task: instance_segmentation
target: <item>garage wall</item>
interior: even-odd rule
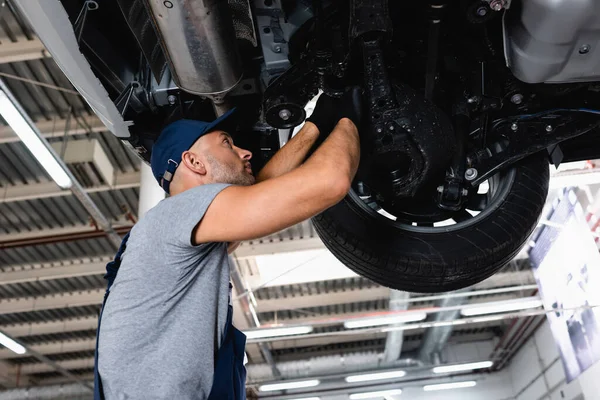
[[[547,320],[541,326],[519,351],[513,359],[507,370],[511,381],[516,400],[595,400],[600,398],[596,397],[584,396],[583,393],[594,393],[582,390],[581,378],[567,384],[565,375],[559,353]],[[600,367],[597,363],[594,367],[586,372],[586,376],[595,374],[591,369],[596,369],[596,382],[600,379]],[[595,393],[600,393],[597,389]]]

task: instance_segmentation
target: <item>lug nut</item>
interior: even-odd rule
[[[553,128],[552,125],[547,125],[545,128],[546,132],[552,132]]]
[[[465,172],[465,179],[469,181],[471,181],[475,179],[478,175],[478,171],[474,168],[468,168]]]
[[[490,3],[490,8],[495,11],[500,11],[504,8],[504,4],[505,4],[504,0],[492,0]]]
[[[278,114],[281,119],[285,121],[289,120],[292,114],[289,109],[281,109]]]
[[[522,103],[523,99],[523,95],[519,93],[515,94],[511,97],[511,102],[514,104],[518,105]]]

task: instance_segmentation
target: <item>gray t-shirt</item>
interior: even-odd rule
[[[207,399],[213,381],[215,356],[221,341],[227,318],[230,274],[226,243],[210,243],[193,246],[191,242],[192,232],[217,194],[229,185],[225,184],[208,184],[191,189],[162,201],[145,215],[132,229],[117,277],[112,287],[103,314],[99,337],[99,370],[106,399]]]

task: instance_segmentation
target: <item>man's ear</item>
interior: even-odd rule
[[[182,161],[186,166],[190,170],[201,175],[206,175],[207,171],[204,162],[200,158],[198,154],[192,151],[188,150],[182,153]]]

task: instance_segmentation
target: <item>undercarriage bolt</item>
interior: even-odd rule
[[[478,171],[474,168],[468,168],[465,172],[465,179],[469,181],[471,181],[475,179],[478,175]]]
[[[480,100],[479,99],[477,96],[473,96],[469,98],[468,97],[467,102],[470,104],[476,103]]]
[[[484,17],[488,12],[486,7],[479,7],[477,10],[477,15],[481,17]]]
[[[511,126],[511,130],[515,132],[518,130],[518,126],[517,123],[512,123]]]
[[[381,133],[382,132],[382,128],[380,127],[379,127],[376,129],[377,133]]]
[[[442,193],[443,193],[444,189],[444,187],[442,186],[438,186],[437,188],[437,192]]]
[[[393,125],[391,123],[388,127],[389,130],[392,131],[395,129]]]
[[[522,103],[523,99],[523,95],[519,93],[515,94],[511,97],[511,102],[514,104],[518,105]]]
[[[167,98],[168,103],[171,105],[175,104],[177,99],[175,95],[169,95]]]
[[[546,132],[552,132],[553,128],[552,125],[547,125],[545,128]]]
[[[286,121],[291,117],[292,113],[287,109],[281,109],[278,114],[281,119],[285,121]]]
[[[492,0],[490,3],[490,8],[495,11],[501,11],[504,7],[505,1],[503,0]]]
[[[466,195],[467,197],[469,193],[468,189],[462,189],[462,195],[466,197]]]
[[[586,54],[590,52],[591,46],[588,44],[584,44],[586,45],[582,45],[579,49],[579,54]]]
[[[275,46],[273,50],[275,51],[273,52],[280,53],[282,50],[281,46]]]

